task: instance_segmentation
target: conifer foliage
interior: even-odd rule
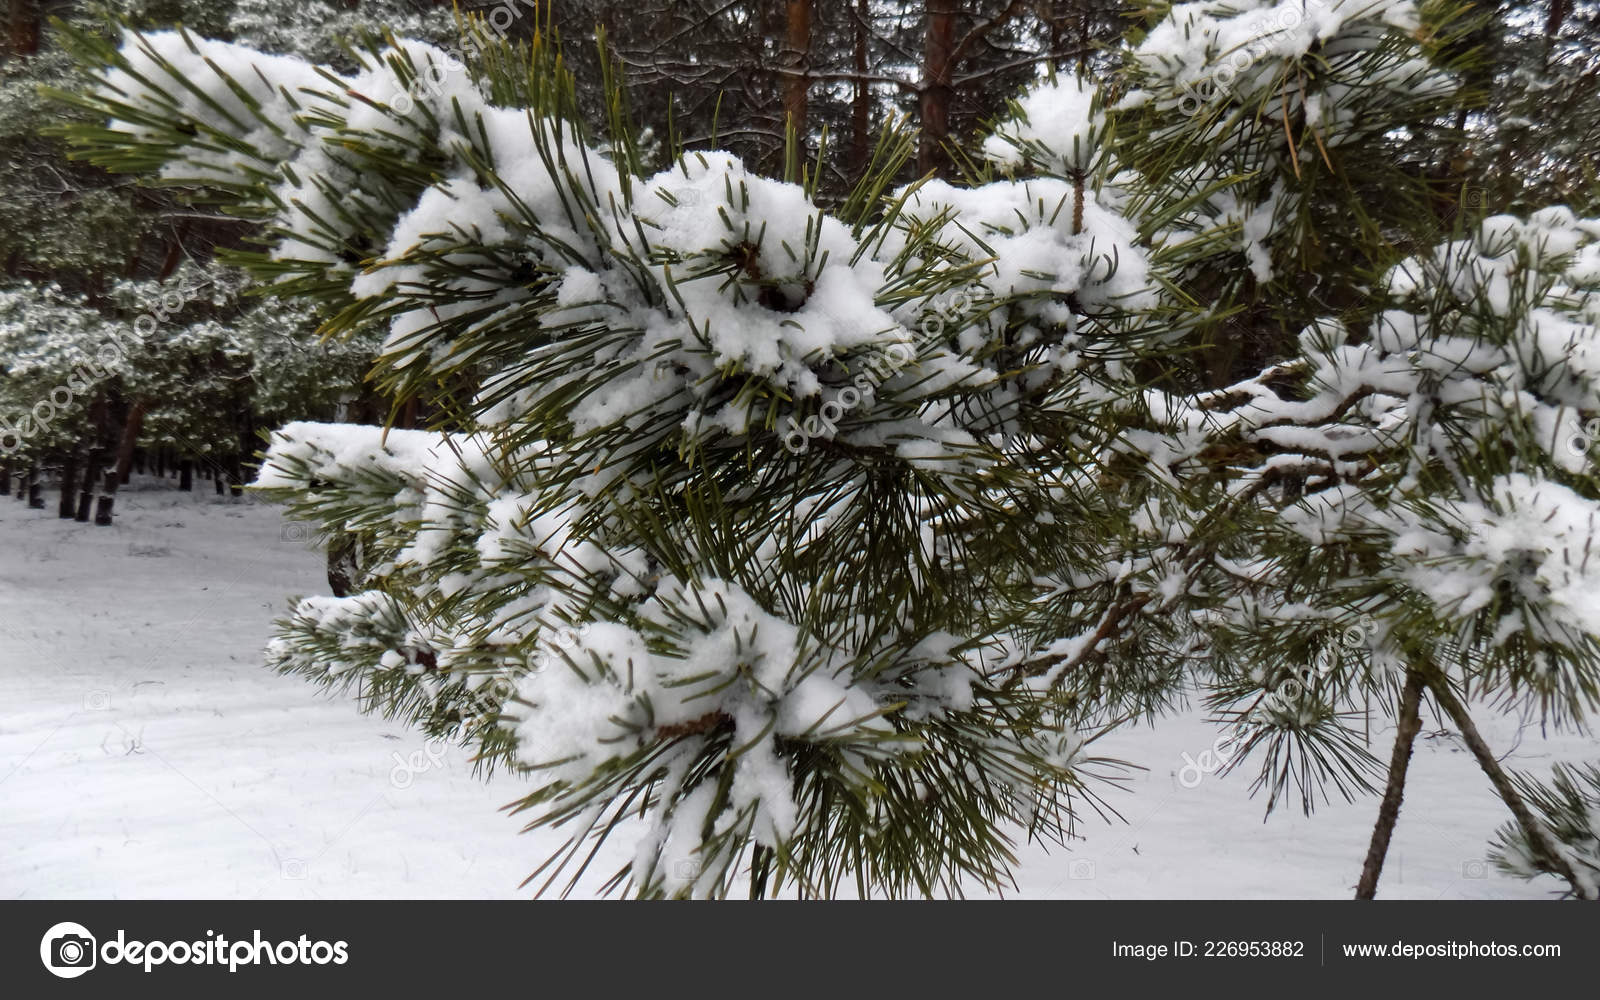
[[[359,541],[358,592],[299,600],[267,652],[276,669],[360,693],[370,707],[472,743],[482,764],[522,776],[529,824],[566,830],[567,846],[533,873],[541,889],[572,887],[603,839],[628,837],[633,859],[607,885],[643,896],[931,894],[1006,884],[1016,836],[1062,840],[1123,766],[1092,754],[1097,733],[1165,709],[1199,686],[1260,762],[1269,797],[1373,790],[1383,770],[1350,724],[1357,703],[1394,707],[1413,678],[1469,727],[1460,692],[1535,700],[1561,720],[1592,711],[1600,675],[1589,549],[1598,501],[1592,457],[1571,445],[1596,412],[1600,224],[1561,209],[1397,231],[1431,190],[1407,170],[1405,136],[1471,99],[1451,59],[1455,9],[1395,3],[1184,5],[1155,13],[1113,81],[1043,80],[1017,99],[963,182],[898,180],[917,141],[892,126],[846,196],[821,204],[815,166],[792,154],[784,178],[762,177],[718,150],[644,150],[613,79],[604,122],[585,121],[574,84],[548,35],[511,45],[469,21],[455,50],[389,36],[353,51],[345,72],[177,31],[79,39],[94,79],[75,99],[108,123],[74,133],[82,156],[201,191],[263,228],[262,248],[239,261],[275,292],[329,309],[328,335],[385,327],[375,376],[397,406],[418,398],[439,416],[431,432],[295,422],[274,434],[257,485],[322,532]],[[1592,896],[1551,834],[1512,793],[1529,856]],[[1229,325],[1253,338],[1247,351],[1217,354]],[[1325,281],[1317,296],[1286,291],[1311,268]]]

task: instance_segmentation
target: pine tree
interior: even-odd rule
[[[1201,259],[1184,282],[1223,305],[1208,374],[1225,382],[1267,363],[1262,373],[1196,398],[1183,436],[1161,442],[1161,451],[1209,463],[1231,502],[1199,510],[1232,537],[1232,563],[1216,562],[1204,589],[1223,600],[1205,624],[1208,702],[1230,726],[1218,751],[1224,767],[1256,753],[1269,802],[1296,788],[1307,811],[1330,786],[1350,798],[1383,770],[1364,744],[1371,705],[1396,715],[1399,729],[1359,896],[1374,894],[1425,696],[1459,729],[1534,853],[1579,896],[1595,897],[1594,880],[1567,862],[1479,735],[1465,704],[1469,697],[1533,706],[1556,723],[1581,719],[1594,708],[1599,624],[1582,601],[1597,493],[1593,465],[1574,444],[1599,404],[1585,362],[1594,341],[1594,223],[1558,206],[1512,218],[1460,169],[1460,121],[1484,103],[1481,54],[1469,44],[1484,28],[1469,6],[1265,5],[1237,13],[1184,4],[1157,15],[1133,45],[1134,89],[1124,103],[1144,109],[1134,161],[1146,175],[1191,186],[1241,235],[1246,267]]]
[[[600,840],[630,836],[635,858],[606,884],[641,895],[927,894],[1006,884],[1016,834],[1060,840],[1119,772],[1090,753],[1096,735],[1201,692],[1230,725],[1226,762],[1256,756],[1269,802],[1372,791],[1382,769],[1354,728],[1359,703],[1413,719],[1425,694],[1474,741],[1468,695],[1534,701],[1560,723],[1594,708],[1599,624],[1583,599],[1598,487],[1591,458],[1569,446],[1600,406],[1590,375],[1600,224],[1563,209],[1439,222],[1440,199],[1461,203],[1460,178],[1436,170],[1440,133],[1477,103],[1461,7],[1394,3],[1190,5],[1151,11],[1110,86],[1052,77],[1022,95],[968,164],[972,182],[898,182],[918,139],[892,127],[837,206],[818,207],[818,169],[792,139],[781,180],[758,175],[729,153],[679,148],[652,174],[614,74],[596,116],[545,32],[511,45],[471,22],[454,50],[390,37],[353,50],[345,71],[174,32],[78,39],[95,77],[75,101],[110,124],[74,131],[80,153],[115,171],[154,171],[262,227],[262,249],[237,260],[276,292],[330,311],[329,335],[387,325],[375,376],[399,412],[416,400],[435,416],[428,431],[293,422],[275,433],[257,485],[303,520],[359,548],[356,593],[299,600],[267,652],[271,664],[477,748],[479,762],[530,782],[517,810],[570,838],[534,875],[542,889],[576,884]],[[1474,748],[1540,863],[1595,895],[1478,739]],[[1398,814],[1403,737],[1380,817]]]
[[[307,304],[244,296],[237,273],[214,261],[215,248],[236,243],[247,228],[228,216],[190,209],[172,191],[137,185],[64,157],[62,140],[50,124],[75,114],[47,97],[74,73],[71,56],[57,43],[61,33],[40,21],[30,51],[8,51],[0,65],[0,183],[7,193],[0,259],[0,461],[61,472],[64,495],[80,485],[108,493],[101,505],[110,524],[112,490],[128,473],[135,451],[165,452],[231,472],[259,446],[258,432],[290,418],[334,417],[355,392],[377,346],[371,335],[328,345],[313,336],[319,318]],[[422,37],[453,37],[453,18],[425,3],[395,0],[367,3],[358,11],[345,4],[188,3],[183,0],[119,0],[53,6],[67,30],[102,32],[106,13],[138,25],[184,18],[201,30],[240,38],[256,46],[327,61],[343,57],[338,38],[379,17]]]
[[[1081,619],[1119,597],[1105,564],[1119,537],[1086,546],[1049,526],[1126,518],[1078,469],[1129,394],[1117,375],[1161,340],[1121,317],[1131,309],[1162,312],[1132,227],[1058,179],[894,190],[888,183],[915,148],[910,135],[887,133],[872,167],[836,215],[813,206],[814,171],[779,182],[752,175],[728,154],[683,152],[666,172],[640,178],[631,129],[617,104],[604,141],[588,138],[555,51],[489,45],[458,69],[440,49],[394,40],[352,78],[181,34],[130,36],[120,51],[85,40],[91,58],[114,66],[90,102],[126,125],[81,136],[86,151],[111,168],[163,167],[167,180],[212,186],[235,212],[263,220],[276,243],[251,263],[288,289],[342,307],[333,330],[385,317],[391,329],[377,375],[398,399],[420,395],[448,420],[438,436],[291,425],[276,435],[260,483],[324,530],[361,534],[367,570],[361,594],[301,601],[268,654],[276,665],[326,684],[360,683],[371,704],[440,732],[463,725],[486,763],[532,774],[534,822],[571,826],[573,853],[635,812],[648,824],[635,866],[616,876],[642,894],[725,893],[750,870],[750,892],[834,893],[848,878],[868,892],[959,892],[964,878],[1000,885],[1011,855],[1009,823],[1050,838],[1069,829],[1068,799],[1095,801],[1086,741],[1102,708],[1072,696],[1025,642],[1024,615],[1042,592],[1084,577]],[[1121,332],[1084,353],[1074,308]],[[1018,247],[1007,268],[989,268],[995,240]],[[571,649],[548,637],[575,628]]]
[[[1580,767],[1558,764],[1553,769],[1553,780],[1547,785],[1528,775],[1517,775],[1517,789],[1562,847],[1562,863],[1553,863],[1543,845],[1532,842],[1519,824],[1507,824],[1497,833],[1493,846],[1492,857],[1498,867],[1507,873],[1530,879],[1544,874],[1566,879],[1569,871],[1577,875],[1581,884],[1591,887],[1600,882],[1600,780],[1600,768],[1592,764]]]

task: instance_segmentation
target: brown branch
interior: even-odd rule
[[[1416,737],[1421,727],[1420,706],[1425,680],[1420,671],[1408,670],[1397,719],[1398,725],[1385,789],[1355,897],[1359,900],[1373,900],[1401,807],[1407,774]]]
[[[781,66],[772,66],[767,69],[774,74],[781,77],[804,76],[812,80],[827,82],[876,83],[891,85],[913,94],[920,93],[923,89],[918,83],[879,73],[860,72],[851,70],[825,71],[804,71]]]
[[[1012,0],[1005,9],[994,17],[977,25],[955,45],[950,54],[949,62],[952,66],[959,63],[971,47],[1001,25],[1008,22],[1026,7],[1024,0]]]
[[[711,711],[695,719],[659,727],[654,731],[658,739],[670,739],[708,732],[725,723],[731,723],[733,718],[720,711]]]
[[[1297,359],[1272,366],[1244,381],[1222,388],[1203,392],[1198,395],[1195,404],[1198,409],[1204,410],[1223,409],[1223,404],[1236,397],[1244,397],[1240,403],[1248,403],[1256,397],[1248,388],[1252,386],[1264,386],[1266,381],[1292,374],[1305,367],[1305,361]]]
[[[1105,654],[1099,649],[1100,643],[1118,631],[1124,621],[1135,614],[1153,599],[1154,595],[1144,594],[1130,599],[1114,607],[1104,616],[1100,626],[1076,655],[1058,654],[1027,661],[1017,665],[1016,671],[1010,683],[1014,683],[1021,678],[1037,676],[1047,672],[1059,664],[1066,663],[1066,669],[1070,670]]]
[[[1018,69],[1044,62],[1053,62],[1068,58],[1080,58],[1094,51],[1093,49],[1075,48],[1049,51],[1010,61],[967,74],[954,77],[952,81],[954,86],[960,87]]]
[[[1436,670],[1427,682],[1439,705],[1451,719],[1504,803],[1514,816],[1536,859],[1568,882],[1572,892],[1578,899],[1592,899],[1585,887],[1545,825],[1532,814],[1514,784],[1482,737],[1465,706],[1455,694],[1446,678]]]

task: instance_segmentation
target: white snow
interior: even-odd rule
[[[995,133],[985,140],[982,148],[986,157],[999,165],[1011,167],[1037,166],[1062,176],[1089,168],[1104,137],[1104,115],[1094,104],[1095,88],[1077,78],[1039,81],[1016,100],[1018,115],[1000,124]]]
[[[114,529],[78,524],[0,497],[0,698],[0,896],[8,898],[109,898],[518,897],[518,886],[553,844],[548,835],[518,838],[518,823],[497,812],[523,786],[509,779],[487,784],[473,777],[466,751],[358,711],[351,697],[324,698],[302,680],[277,675],[261,665],[261,651],[290,594],[326,591],[322,558],[271,506],[213,497],[209,482],[196,482],[197,493],[123,491]],[[607,855],[610,870],[626,859]]]
[[[562,840],[559,831],[517,835],[520,823],[496,811],[531,787],[507,773],[480,782],[460,749],[358,712],[351,697],[324,698],[300,679],[276,675],[259,664],[272,617],[285,612],[289,595],[325,591],[321,556],[268,505],[214,498],[203,481],[192,495],[138,482],[120,496],[116,528],[84,526],[0,497],[0,801],[0,896],[16,898],[518,897],[532,894],[517,885]],[[1107,797],[1128,822],[1102,821],[1086,810],[1070,850],[1021,849],[1017,896],[1070,898],[1348,897],[1360,870],[1376,799],[1322,806],[1312,818],[1278,811],[1263,825],[1261,803],[1249,797],[1250,768],[1185,787],[1183,753],[1198,758],[1226,729],[1190,712],[1078,747],[1078,753],[1123,758],[1150,768]],[[1558,888],[1554,880],[1523,884],[1483,865],[1488,839],[1507,815],[1457,738],[1425,729],[1380,894],[1386,898],[1539,897]],[[1510,767],[1544,773],[1553,762],[1593,755],[1592,737],[1551,735],[1479,708],[1479,726]],[[627,865],[632,837],[620,837],[590,875]],[[1372,736],[1377,755],[1386,757],[1391,732],[1381,727]]]

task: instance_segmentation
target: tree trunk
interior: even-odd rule
[[[9,495],[11,484],[11,472],[9,464],[0,464],[0,495]]]
[[[784,77],[783,99],[786,124],[794,129],[798,148],[805,149],[809,86],[808,69],[810,60],[812,0],[786,0],[787,15],[785,43],[783,51],[783,65],[787,72]]]
[[[1089,7],[1085,6],[1079,21],[1079,43],[1077,55],[1077,70],[1080,76],[1084,75],[1087,70],[1087,62],[1092,51],[1091,40]]]
[[[765,898],[775,857],[773,849],[758,844],[753,848],[751,879],[749,894],[750,900],[759,900]]]
[[[1059,63],[1066,48],[1066,39],[1068,28],[1068,18],[1074,16],[1070,5],[1060,0],[1052,0],[1049,4],[1048,27],[1049,51],[1052,56],[1051,67],[1059,70]],[[1086,20],[1088,14],[1084,12],[1081,17]]]
[[[41,35],[41,19],[38,0],[9,0],[8,47],[11,54],[18,56],[34,55],[39,50]]]
[[[1554,0],[1550,3],[1545,28],[1545,46],[1543,60],[1544,65],[1547,69],[1563,24],[1571,10],[1571,0]]]
[[[102,491],[97,503],[94,516],[94,523],[98,526],[109,526],[113,525],[115,495],[118,485],[118,477],[115,467],[107,469],[103,478]]]
[[[28,504],[31,509],[44,509],[46,505],[43,494],[43,471],[37,461],[32,465],[29,477],[28,492]]]
[[[243,487],[246,482],[246,470],[254,459],[259,439],[254,430],[246,430],[239,433],[240,449],[233,465],[233,474],[232,495],[236,497],[243,495]]]
[[[194,470],[194,461],[185,459],[180,464],[180,477],[179,490],[187,492],[193,492]]]
[[[870,118],[871,104],[871,90],[865,79],[868,68],[868,36],[870,25],[870,5],[868,0],[857,0],[855,16],[853,66],[858,78],[854,82],[852,101],[852,160],[855,175],[859,176],[870,160],[871,150]]]
[[[339,533],[330,540],[327,552],[327,576],[333,597],[346,597],[358,591],[362,576],[359,560],[359,542],[357,536],[346,533]]]
[[[98,449],[91,447],[84,466],[81,486],[78,494],[77,505],[74,520],[85,524],[90,521],[94,495],[94,486],[99,470],[100,455]]]
[[[76,499],[75,492],[78,469],[78,464],[76,455],[69,454],[64,458],[61,473],[61,480],[60,499],[58,507],[58,518],[63,519],[71,519],[75,516],[76,506]]]
[[[157,277],[158,282],[165,282],[175,271],[182,261],[183,241],[189,225],[186,221],[179,221],[174,236],[168,246],[168,249]]]
[[[1483,739],[1465,706],[1456,696],[1447,679],[1435,672],[1428,685],[1436,700],[1455,725],[1495,789],[1515,818],[1537,859],[1567,880],[1574,895],[1581,899],[1594,899],[1594,893],[1578,877],[1547,827],[1533,815],[1510,778]]]
[[[1420,729],[1420,707],[1425,681],[1421,673],[1411,670],[1407,674],[1397,718],[1397,729],[1386,786],[1355,897],[1362,900],[1373,899],[1400,811],[1409,764],[1412,756],[1415,739]]]
[[[145,400],[136,400],[130,409],[117,453],[115,468],[116,482],[127,483],[131,474],[133,453],[142,429],[143,421],[148,405]]]
[[[949,165],[944,146],[948,136],[950,107],[953,90],[953,58],[955,46],[955,29],[959,8],[958,0],[926,0],[927,28],[919,108],[921,133],[918,157],[918,171],[923,174],[931,172],[943,174]]]

